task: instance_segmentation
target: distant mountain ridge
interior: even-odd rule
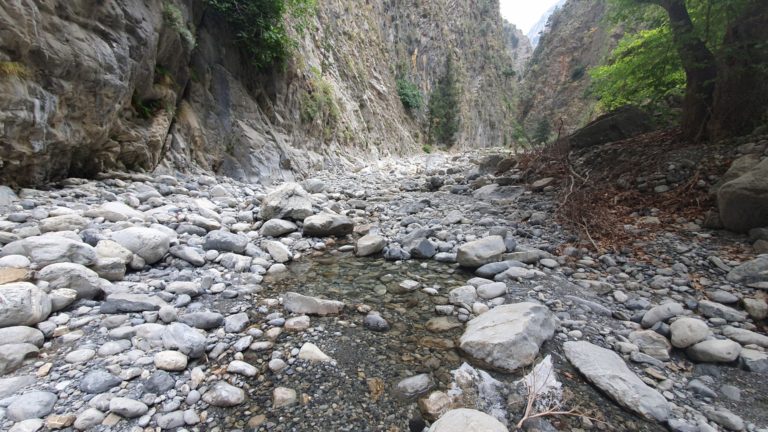
[[[530,41],[532,47],[535,49],[540,39],[540,34],[545,30],[549,17],[554,13],[557,8],[561,7],[565,4],[567,0],[560,0],[559,2],[546,11],[527,33],[527,36]]]

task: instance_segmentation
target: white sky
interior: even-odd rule
[[[506,20],[511,22],[527,34],[531,28],[548,9],[558,2],[558,0],[500,0],[500,4],[501,14]]]

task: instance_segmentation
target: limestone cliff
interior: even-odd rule
[[[0,5],[0,184],[35,185],[69,176],[89,177],[108,170],[207,170],[253,183],[300,177],[319,167],[353,165],[355,160],[419,151],[424,139],[425,109],[414,113],[405,112],[397,93],[396,79],[404,76],[418,84],[425,99],[444,72],[448,56],[454,58],[461,91],[461,121],[457,139],[458,148],[497,145],[508,140],[514,82],[503,75],[512,62],[505,49],[497,0],[462,2],[451,0],[389,0],[381,2],[321,1],[293,56],[285,68],[269,74],[257,73],[242,55],[227,23],[200,0],[13,0]]]
[[[510,56],[513,62],[513,70],[516,76],[520,78],[524,75],[525,69],[533,53],[533,48],[529,39],[514,24],[504,21],[503,26],[503,31],[505,43]]]
[[[527,68],[520,103],[520,120],[530,134],[545,122],[554,134],[562,123],[564,134],[576,129],[599,115],[595,110],[596,100],[588,95],[589,81],[588,69],[600,64],[616,45],[621,33],[604,19],[607,9],[606,0],[569,0],[553,13]]]

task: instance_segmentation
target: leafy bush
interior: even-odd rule
[[[163,17],[165,22],[172,28],[179,33],[181,37],[187,44],[189,48],[193,48],[196,43],[195,37],[186,24],[182,11],[177,7],[171,3],[166,1],[163,6]]]
[[[432,153],[433,149],[431,145],[429,144],[425,144],[422,146],[422,150],[426,153],[428,154]]]
[[[549,122],[545,119],[540,119],[537,125],[532,138],[535,144],[544,144],[548,143],[551,135],[551,126]]]
[[[432,143],[450,146],[455,143],[455,136],[459,129],[460,115],[460,91],[457,79],[451,58],[449,57],[446,64],[446,72],[440,79],[434,89],[430,97],[429,104],[429,138]]]
[[[1,61],[0,64],[0,78],[5,77],[10,77],[25,78],[29,76],[29,71],[25,65],[19,62]]]
[[[417,86],[413,83],[404,78],[397,79],[397,86],[398,94],[403,105],[407,109],[413,111],[417,111],[421,109],[423,105],[422,96]]]
[[[309,83],[311,88],[309,92],[302,95],[301,100],[301,117],[303,122],[310,123],[318,119],[323,128],[323,136],[327,140],[332,137],[340,119],[340,110],[336,102],[333,89],[330,83],[322,78],[320,71],[312,70],[313,76]]]
[[[285,22],[288,16],[296,23],[296,30],[300,32],[307,26],[309,15],[315,10],[316,0],[205,0],[207,4],[220,13],[233,28],[236,34],[238,44],[253,65],[260,69],[264,69],[277,65],[283,64],[297,44],[289,35]]]

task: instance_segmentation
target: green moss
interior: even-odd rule
[[[17,62],[4,61],[0,63],[0,78],[9,78],[13,77],[20,78],[25,78],[29,77],[30,73],[28,68],[24,64]]]
[[[193,48],[196,43],[195,37],[186,24],[182,11],[177,6],[167,1],[163,5],[163,17],[165,22],[173,29],[178,32],[181,37],[187,44],[189,48]]]

